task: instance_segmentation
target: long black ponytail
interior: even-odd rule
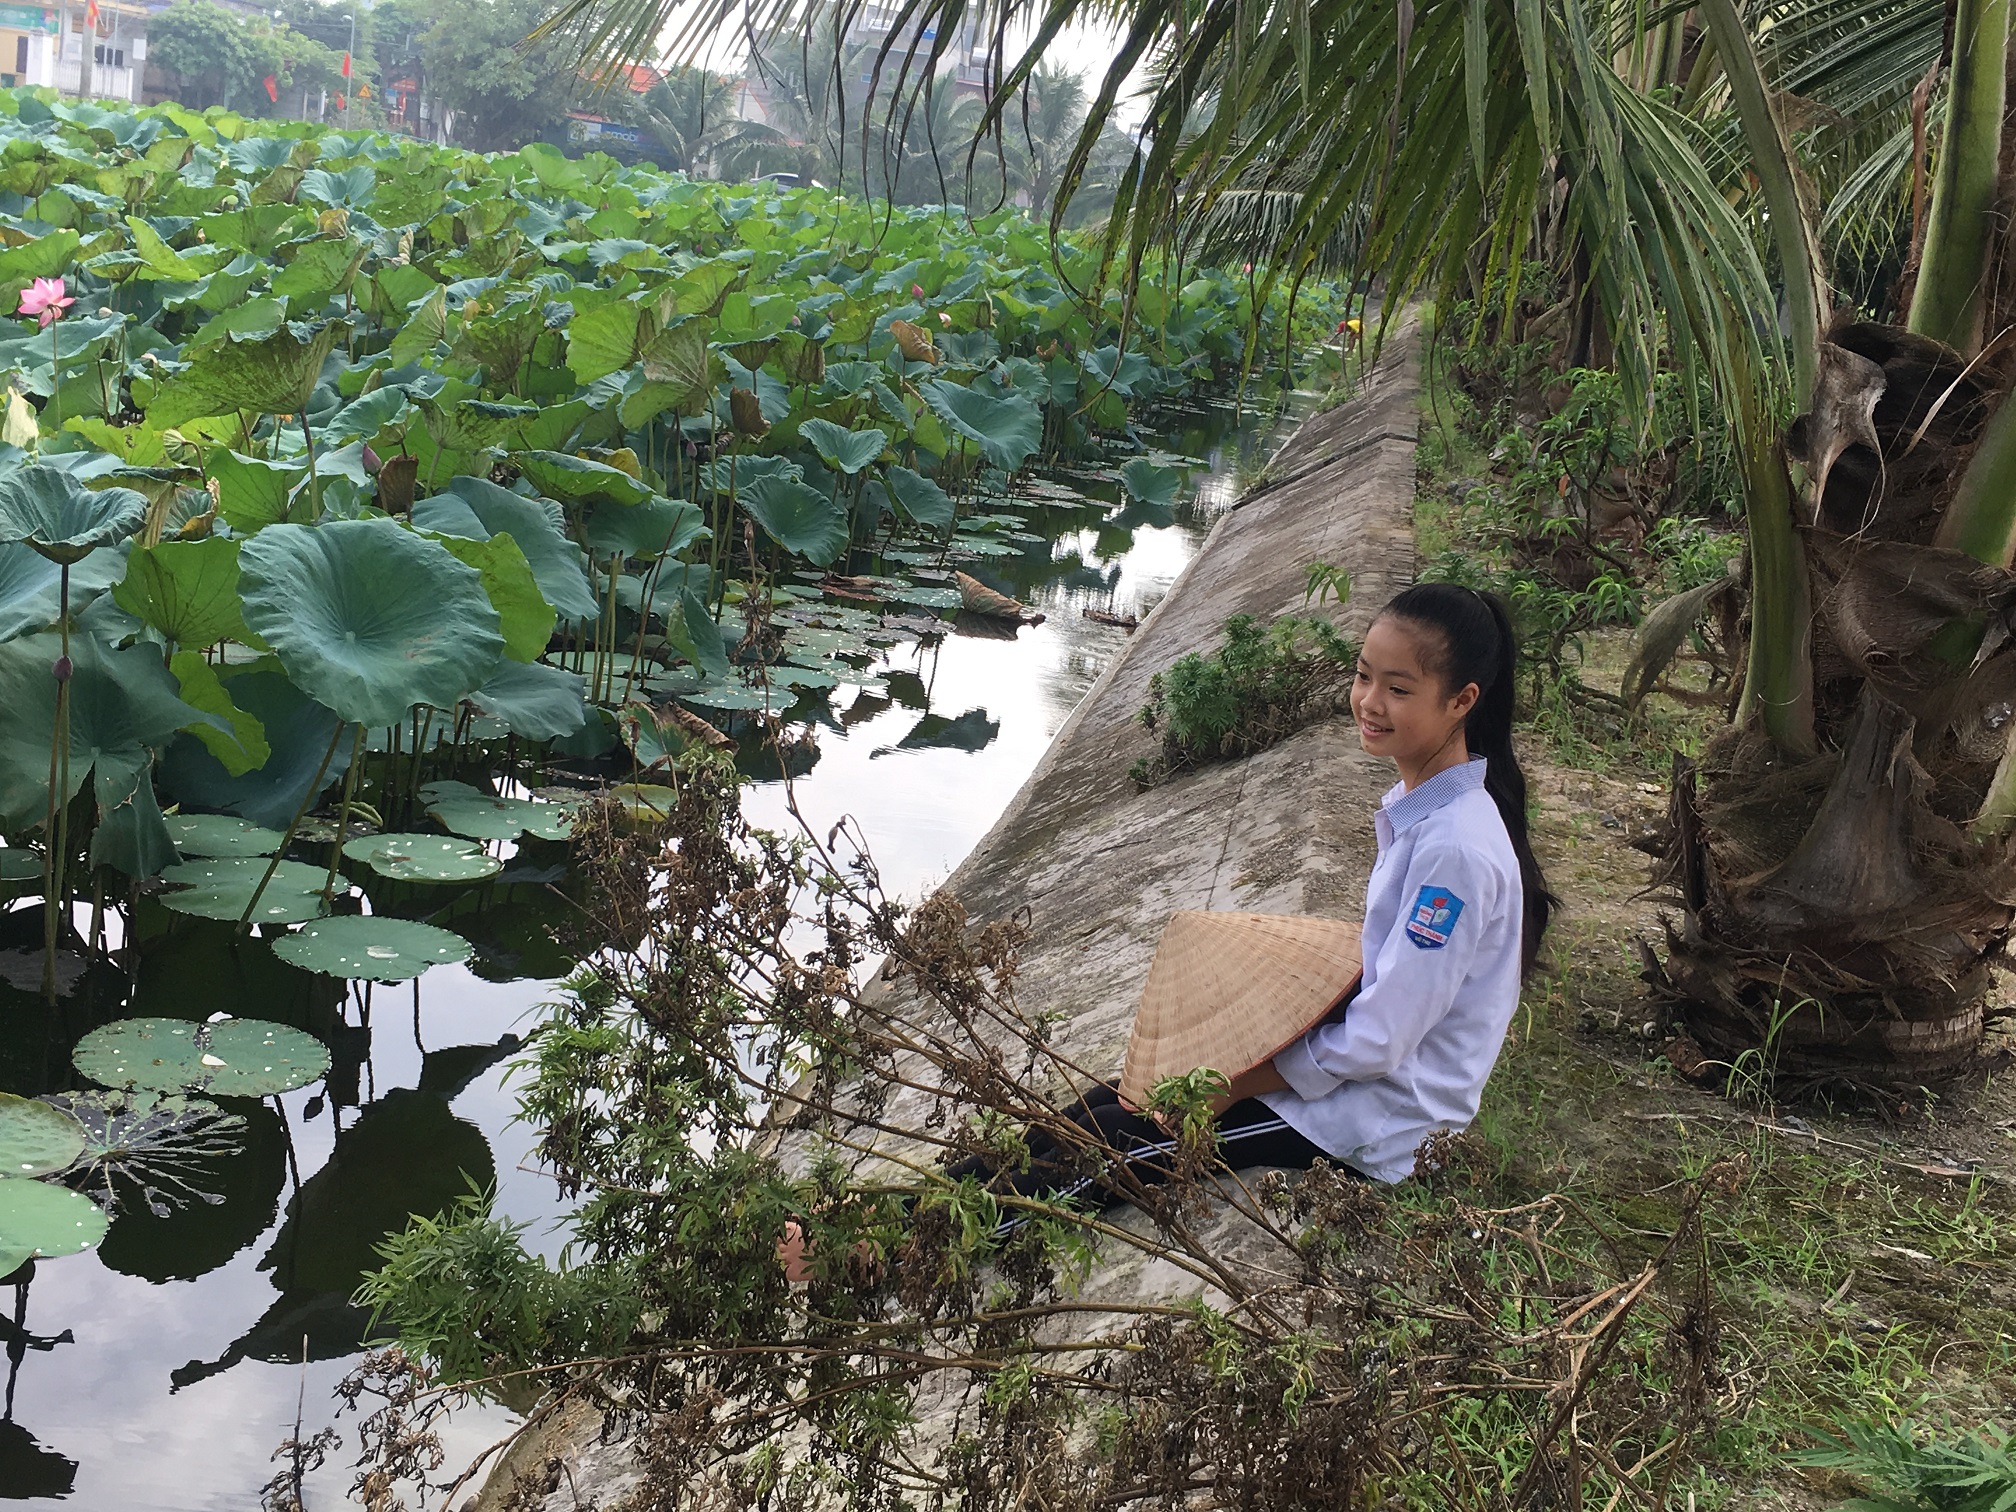
[[[1507,607],[1498,596],[1450,583],[1419,583],[1399,593],[1378,615],[1400,619],[1426,633],[1422,653],[1429,670],[1440,677],[1447,695],[1475,682],[1480,693],[1465,722],[1465,739],[1470,754],[1487,759],[1485,787],[1497,805],[1519,864],[1523,896],[1522,972],[1531,972],[1541,939],[1558,900],[1549,890],[1530,843],[1526,810],[1527,782],[1512,746],[1517,646]]]

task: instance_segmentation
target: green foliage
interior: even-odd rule
[[[1149,700],[1139,713],[1142,725],[1163,738],[1160,756],[1136,762],[1129,776],[1146,787],[1186,768],[1214,760],[1235,759],[1271,745],[1333,708],[1337,686],[1347,678],[1355,652],[1329,619],[1284,617],[1266,626],[1242,614],[1226,620],[1219,648],[1213,653],[1189,653],[1149,680]]]
[[[395,1319],[399,1338],[411,1355],[433,1361],[452,1380],[495,1378],[561,1352],[585,1358],[600,1355],[624,1341],[639,1321],[636,1293],[621,1268],[553,1268],[523,1247],[525,1226],[492,1215],[490,1195],[471,1192],[440,1217],[420,1217],[377,1247],[385,1267],[369,1275],[355,1296],[358,1305],[371,1309],[374,1331]]]
[[[1841,1512],[2007,1512],[2016,1505],[2016,1454],[2011,1453],[2008,1434],[1997,1425],[1958,1434],[1949,1427],[1944,1434],[1911,1422],[1842,1422],[1838,1439],[1822,1435],[1822,1447],[1795,1456],[1798,1463],[1844,1472],[1875,1483],[1881,1494],[1842,1503]]]

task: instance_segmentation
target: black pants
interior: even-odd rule
[[[1115,1087],[1101,1084],[1064,1114],[1087,1134],[1091,1143],[1109,1145],[1134,1181],[1157,1185],[1171,1175],[1174,1138],[1151,1118],[1122,1106]],[[1078,1170],[1080,1154],[1041,1134],[1031,1136],[1029,1167],[1018,1172],[1001,1172],[976,1156],[947,1167],[949,1176],[992,1176],[994,1189],[1025,1197],[1045,1196],[1095,1202],[1103,1209],[1127,1200],[1103,1174],[1082,1175]],[[1233,1170],[1262,1166],[1306,1169],[1319,1159],[1333,1159],[1258,1100],[1246,1098],[1229,1106],[1218,1118],[1219,1156]],[[1016,1227],[1023,1219],[1018,1214],[1003,1220],[1003,1232]]]

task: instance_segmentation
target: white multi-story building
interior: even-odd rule
[[[145,61],[147,8],[133,0],[98,0],[95,27],[87,22],[87,6],[79,0],[54,5],[0,3],[0,87],[52,86],[65,96],[90,98],[140,102]],[[85,59],[87,45],[90,53],[88,68]]]

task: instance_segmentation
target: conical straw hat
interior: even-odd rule
[[[1357,983],[1362,965],[1360,923],[1303,916],[1193,911],[1174,913],[1160,938],[1133,1027],[1119,1092],[1131,1105],[1142,1106],[1159,1080],[1206,1066],[1231,1077],[1265,1062],[1327,1016]]]

